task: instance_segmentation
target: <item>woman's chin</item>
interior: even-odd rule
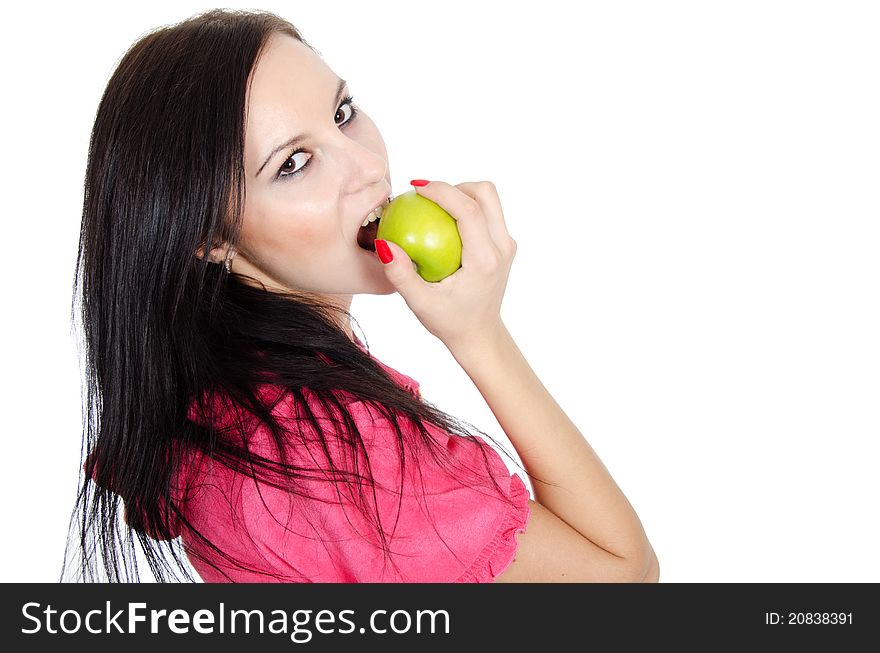
[[[367,294],[384,295],[388,295],[393,294],[397,292],[395,287],[384,276],[376,285],[376,290],[370,292]]]
[[[380,276],[376,279],[375,286],[375,290],[369,294],[384,295],[388,295],[397,292],[396,288],[391,283],[384,274],[384,271],[380,270]]]
[[[396,292],[395,288],[387,278],[382,267],[383,265],[375,253],[361,249],[360,251],[369,259],[365,261],[360,261],[359,269],[361,280],[358,285],[362,288],[356,294],[387,295]]]

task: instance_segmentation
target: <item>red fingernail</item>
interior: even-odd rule
[[[374,242],[375,247],[379,258],[383,264],[390,263],[393,259],[393,255],[385,240],[377,239]]]
[[[428,180],[420,179],[415,179],[410,181],[410,185],[421,187],[425,186],[430,183]]]

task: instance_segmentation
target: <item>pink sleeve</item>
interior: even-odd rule
[[[399,493],[401,473],[396,434],[390,422],[367,404],[357,401],[347,405],[362,435],[375,483],[375,504],[390,553],[384,554],[373,523],[366,520],[350,495],[349,487],[318,479],[298,481],[317,498],[304,498],[246,478],[241,484],[237,504],[246,538],[260,567],[286,581],[339,582],[490,582],[511,564],[518,545],[515,533],[524,532],[529,515],[529,491],[518,475],[511,473],[497,452],[481,439],[477,442],[449,434],[431,425],[426,425],[435,442],[448,450],[457,475],[463,474],[459,467],[473,470],[463,483],[436,462],[426,449],[416,449],[417,462],[408,454],[404,468],[403,495]],[[292,462],[318,469],[327,468],[327,454],[313,433],[291,450]],[[332,457],[336,462],[349,460],[348,445],[341,446],[329,426],[323,431]],[[493,486],[480,450],[484,451],[500,492]],[[369,486],[364,487],[370,509],[374,504]],[[400,420],[401,428],[413,428],[406,420]]]

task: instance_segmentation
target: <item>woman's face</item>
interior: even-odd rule
[[[241,236],[232,265],[232,271],[252,277],[270,287],[325,294],[388,294],[394,291],[384,274],[376,254],[359,247],[356,234],[368,212],[392,194],[386,147],[376,126],[364,111],[343,101],[351,93],[347,86],[339,88],[339,77],[309,48],[288,35],[273,35],[253,72],[249,94],[245,139],[246,196]],[[287,142],[302,134],[302,140],[294,145]]]

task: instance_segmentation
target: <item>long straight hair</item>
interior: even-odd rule
[[[378,410],[393,425],[402,467],[419,459],[405,454],[421,440],[441,465],[447,448],[438,447],[425,428],[428,423],[478,444],[488,469],[486,445],[471,431],[490,436],[422,401],[400,385],[340,328],[340,315],[351,319],[349,312],[306,293],[268,291],[195,254],[225,242],[234,247],[239,236],[244,192],[244,135],[247,89],[252,71],[269,37],[275,33],[291,35],[318,53],[291,23],[270,12],[213,10],[146,34],[122,56],[101,98],[90,139],[78,255],[73,286],[72,321],[81,318],[81,364],[84,368],[82,474],[61,576],[67,579],[121,581],[139,580],[138,545],[156,581],[195,580],[170,523],[182,523],[199,540],[230,563],[238,564],[189,523],[175,502],[171,487],[188,452],[198,452],[251,477],[297,494],[308,471],[290,464],[285,450],[295,442],[288,420],[279,424],[259,390],[269,381],[304,409],[307,423],[324,437],[305,395],[309,392],[325,411],[340,413],[338,440],[350,444],[352,461],[365,446],[343,398],[353,396]],[[375,488],[368,462],[365,470],[334,468],[329,475],[356,486],[359,509],[375,528],[387,553],[386,535],[377,510],[367,499]],[[192,401],[208,413],[205,396],[219,396],[246,416],[230,432],[190,419]],[[276,449],[273,456],[258,455],[247,445],[255,423],[266,426]]]

